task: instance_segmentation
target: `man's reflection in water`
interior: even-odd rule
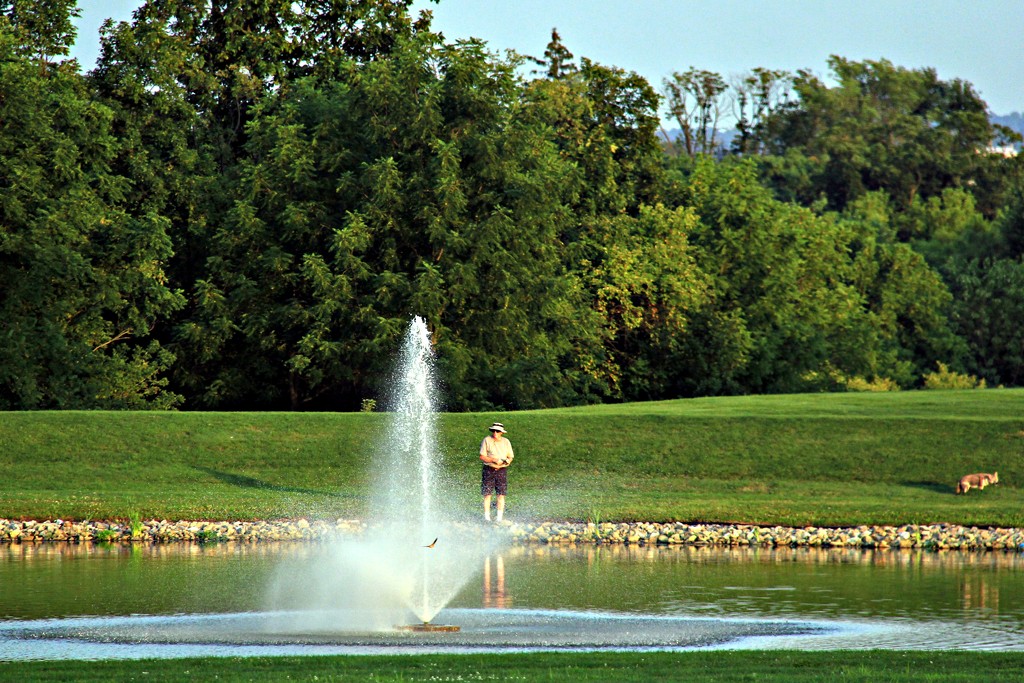
[[[987,611],[995,614],[999,614],[999,600],[1000,594],[998,582],[990,583],[987,577],[981,573],[972,575],[964,575],[960,580],[960,584],[962,608],[963,612],[975,613],[981,611]]]
[[[505,583],[505,573],[503,556],[499,554],[494,557],[494,571],[492,575],[492,557],[488,556],[484,559],[483,576],[483,608],[507,608],[511,606],[513,600],[506,594]]]

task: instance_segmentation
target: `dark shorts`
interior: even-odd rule
[[[482,468],[481,494],[485,496],[494,493],[501,495],[506,495],[507,489],[507,468],[496,469],[485,465]]]

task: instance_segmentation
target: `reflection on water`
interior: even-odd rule
[[[846,631],[840,638],[783,638],[757,643],[757,647],[942,649],[955,648],[1010,650],[1024,649],[1024,558],[1020,554],[800,548],[733,548],[593,546],[520,546],[505,552],[508,589],[517,596],[517,607],[531,608],[554,604],[573,609],[607,609],[688,617],[814,620],[838,620],[849,626],[863,626],[860,636]]]
[[[517,578],[511,589],[523,597],[517,604],[535,606],[535,600],[557,602],[576,608],[601,608],[612,602],[617,609],[677,614],[819,617],[894,617],[907,618],[1024,619],[1024,555],[1013,553],[979,553],[848,549],[589,546],[583,547],[521,546],[509,549],[504,556]],[[521,583],[518,578],[521,565],[531,567]],[[574,573],[561,570],[565,564],[574,565]],[[615,596],[618,586],[630,587]]]
[[[772,647],[848,647],[1024,649],[1024,553],[899,550],[523,545],[492,553],[467,571],[478,576],[458,594],[449,609],[524,611],[556,610],[669,616],[674,618],[833,621],[864,628],[862,640],[817,638],[812,644],[801,640],[772,640]],[[153,545],[33,544],[0,546],[0,619],[28,620],[53,617],[123,615],[226,614],[267,610],[266,592],[282,563],[315,562],[319,552],[317,544],[283,544]]]
[[[791,563],[870,565],[876,567],[910,567],[916,565],[933,568],[989,567],[1011,569],[1017,571],[1024,569],[1024,553],[1010,552],[969,552],[954,550],[827,548],[801,547],[733,547],[711,546],[643,546],[616,544],[602,545],[580,544],[546,545],[533,544],[515,546],[504,551],[505,557],[525,557],[546,559],[569,558],[584,559],[588,565],[607,560],[627,560],[640,563],[686,562],[691,563],[720,563],[724,561],[734,561],[776,564]]]
[[[1024,570],[1024,553],[992,551],[970,552],[951,550],[784,547],[660,546],[569,544],[554,545],[525,544],[505,548],[501,557],[585,561],[588,566],[608,560],[655,563],[684,561],[690,563],[733,561],[769,563],[855,564],[879,567],[907,567],[915,565],[930,567],[985,567]],[[0,562],[39,559],[126,556],[153,558],[270,557],[315,555],[321,545],[315,542],[214,543],[110,544],[47,543],[0,544]]]
[[[0,544],[0,561],[70,559],[125,557],[166,558],[181,559],[187,557],[193,558],[228,557],[279,557],[284,553],[294,556],[309,553],[317,548],[316,543],[218,543],[214,544],[176,543],[151,544],[143,543],[128,544],[114,543],[61,543],[48,542],[38,543]]]
[[[482,607],[504,609],[512,606],[512,600],[506,591],[505,582],[505,566],[503,554],[499,553],[494,556],[488,556],[484,559],[483,572],[483,588]],[[492,559],[494,563],[495,570],[492,577]]]
[[[315,548],[312,544],[224,544],[217,545],[181,544],[80,544],[46,543],[0,545],[0,618],[31,618],[86,615],[161,614],[181,612],[222,612],[263,608],[264,587],[269,585],[274,568],[286,557],[311,556]]]
[[[984,576],[968,576],[961,579],[961,594],[962,610],[967,611],[990,610],[998,614],[1000,593],[998,584],[993,584]]]

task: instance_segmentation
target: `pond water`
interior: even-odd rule
[[[494,552],[466,571],[473,576],[434,623],[461,625],[459,634],[338,633],[330,607],[279,597],[303,594],[303,568],[318,563],[326,549],[318,544],[286,543],[250,545],[10,545],[0,547],[0,659],[97,658],[260,654],[542,650],[546,649],[845,648],[1024,650],[1024,557],[1020,554],[883,550],[753,549],[611,546],[517,546]]]

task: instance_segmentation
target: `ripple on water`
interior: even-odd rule
[[[845,649],[854,650],[876,649],[933,651],[948,650],[992,651],[1024,651],[1024,634],[1020,628],[1010,629],[1005,625],[989,627],[975,623],[957,623],[942,621],[916,621],[908,619],[888,619],[884,620],[847,620],[829,623],[837,627],[834,632],[811,636],[801,635],[772,638],[753,637],[722,645],[717,649],[784,649],[817,650]]]
[[[262,612],[208,615],[94,617],[0,622],[0,659],[118,659],[152,657],[287,655],[294,654],[349,654],[574,650],[644,650],[689,649],[718,646],[750,637],[773,637],[830,633],[834,627],[795,621],[656,616],[616,613],[537,610],[452,609],[442,613],[443,621],[461,626],[459,633],[414,633],[392,630],[373,632],[344,631],[330,628],[331,613]]]

